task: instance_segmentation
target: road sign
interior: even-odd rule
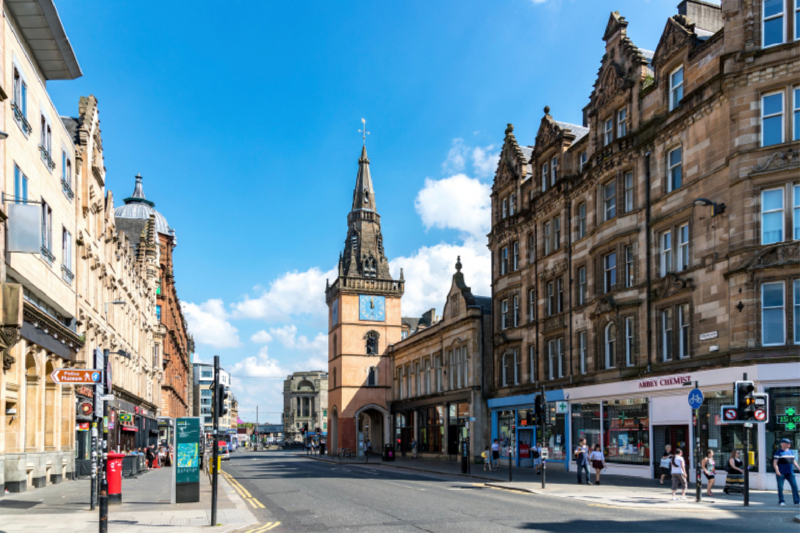
[[[703,394],[701,390],[696,388],[689,393],[688,398],[688,403],[692,409],[698,409],[702,406],[704,399]]]
[[[51,377],[54,382],[59,383],[82,384],[96,384],[101,382],[101,371],[96,369],[57,369],[52,372]]]
[[[728,408],[723,410],[723,420],[728,421],[735,421],[737,418],[737,413],[736,409],[730,408]]]
[[[97,397],[102,401],[113,401],[116,397],[112,394],[101,394]]]
[[[547,459],[548,457],[548,449],[546,448],[542,448],[540,452],[540,455],[542,459]]]
[[[766,421],[766,417],[767,415],[765,410],[761,409],[757,409],[754,414],[756,421],[760,422],[764,422]]]

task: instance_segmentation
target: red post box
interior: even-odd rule
[[[121,503],[122,462],[125,455],[116,453],[112,451],[108,453],[107,465],[108,501],[109,505]]]

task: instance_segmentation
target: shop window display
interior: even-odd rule
[[[549,422],[544,431],[543,445],[548,449],[549,456],[548,460],[562,461],[566,459],[568,444],[566,440],[566,413],[557,413],[557,407],[556,402],[547,402],[547,413],[549,417]]]
[[[769,459],[767,463],[767,472],[774,473],[771,457],[779,446],[781,439],[786,438],[791,439],[791,449],[799,463],[800,459],[798,451],[800,447],[800,387],[783,387],[781,388],[769,388],[765,390],[769,395],[769,422],[766,426],[766,455]]]
[[[508,411],[502,411],[498,413],[498,441],[500,445],[500,455],[503,457],[508,457],[509,449],[513,449],[515,445],[515,411],[512,410]]]
[[[431,453],[443,453],[442,443],[444,435],[444,410],[443,406],[437,406],[420,409],[418,412],[418,426],[419,430],[418,449],[420,452]]]
[[[534,413],[533,409],[520,409],[518,412],[518,454],[520,459],[530,458],[530,449],[533,444],[533,439],[534,429],[536,425]]]
[[[584,404],[574,404],[571,406],[572,412],[572,431],[571,433],[572,449],[576,448],[581,439],[585,438],[589,449],[593,449],[595,444],[600,444],[601,429],[600,408],[600,403],[586,403]]]
[[[634,399],[603,401],[603,409],[604,451],[607,462],[614,463],[645,465],[650,464],[649,421],[648,398],[636,398]]]

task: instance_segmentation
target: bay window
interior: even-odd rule
[[[785,0],[764,0],[762,18],[762,48],[766,48],[772,46],[784,43],[786,39],[786,26],[784,12],[784,6]]]
[[[501,275],[505,275],[508,271],[508,247],[503,247],[501,250],[501,266],[500,264]]]
[[[784,190],[781,188],[762,191],[761,198],[761,245],[771,244],[783,241],[784,215]]]
[[[784,282],[776,282],[764,283],[761,285],[762,323],[762,346],[775,346],[785,344],[785,287]]]
[[[604,270],[604,293],[607,293],[615,289],[616,281],[616,251],[605,256],[603,260],[604,264],[603,266]]]
[[[680,147],[670,151],[668,155],[668,165],[667,188],[667,192],[671,192],[681,187],[682,183],[682,148]]]
[[[501,303],[501,329],[503,330],[508,329],[508,300],[503,300]]]
[[[762,96],[761,101],[761,145],[764,147],[784,143],[784,91],[767,94]]]

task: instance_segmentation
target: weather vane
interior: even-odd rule
[[[362,139],[365,147],[366,143],[366,135],[369,135],[370,133],[366,128],[366,121],[363,117],[361,120],[363,125],[363,129],[359,129],[358,131],[363,134],[362,135]]]

